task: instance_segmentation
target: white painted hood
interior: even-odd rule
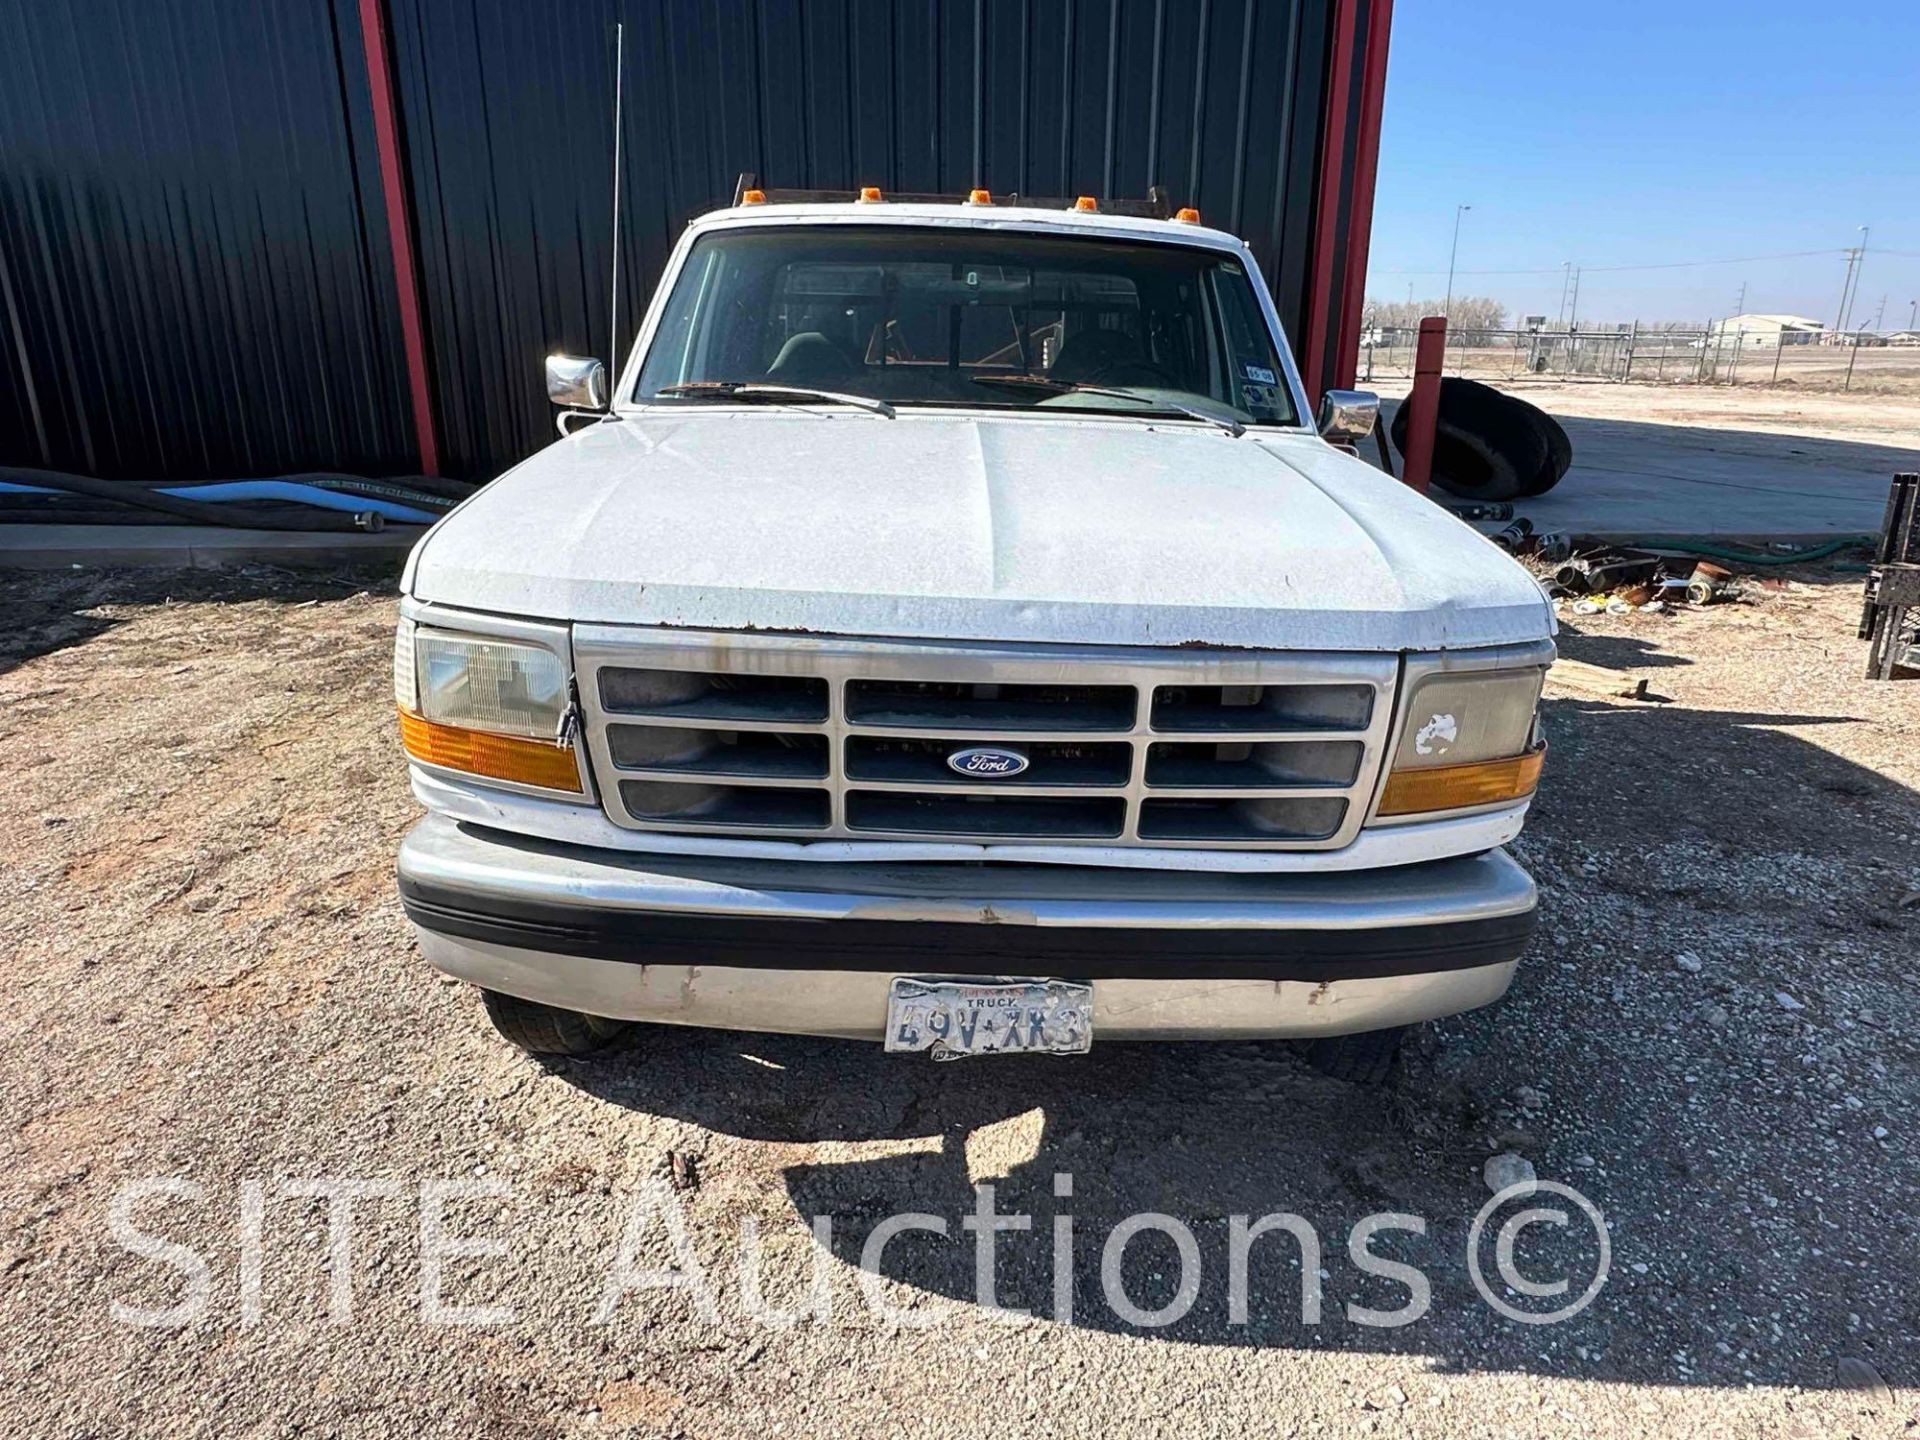
[[[418,599],[490,612],[560,620],[918,638],[1058,643],[1387,650],[1469,647],[1538,640],[1553,631],[1552,613],[1529,574],[1473,530],[1379,472],[1305,434],[1234,438],[1215,428],[1127,420],[810,412],[756,408],[616,420],[592,426],[528,459],[435,526],[413,552],[406,585]]]

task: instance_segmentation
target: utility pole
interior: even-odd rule
[[[1916,329],[1916,316],[1920,314],[1920,299],[1910,300],[1909,332]]]
[[[1888,296],[1883,294],[1876,311],[1872,329],[1877,332],[1880,330],[1884,316]]]
[[[1574,267],[1571,273],[1571,280],[1572,288],[1569,308],[1568,325],[1570,330],[1577,330],[1578,324],[1577,320],[1578,302],[1581,277],[1581,271],[1579,267]]]
[[[1556,319],[1556,328],[1565,324],[1569,285],[1571,284],[1572,261],[1563,262],[1563,287],[1559,309]]]
[[[1460,228],[1463,215],[1473,207],[1467,204],[1461,204],[1456,206],[1456,213],[1449,262],[1446,297],[1442,313],[1450,320],[1450,309]]]
[[[1843,287],[1841,308],[1836,321],[1836,331],[1844,333],[1848,326],[1861,272],[1864,268],[1864,257],[1866,253],[1870,227],[1863,225],[1857,228],[1862,238],[1860,244],[1847,250],[1848,262],[1847,272]]]
[[[1743,280],[1741,284],[1733,313],[1736,317],[1745,314],[1745,301],[1748,288],[1748,282]]]

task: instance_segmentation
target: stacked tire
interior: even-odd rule
[[[1440,382],[1431,480],[1454,495],[1477,501],[1502,501],[1545,493],[1560,481],[1571,464],[1572,447],[1564,429],[1544,410],[1478,382],[1446,376]],[[1388,433],[1404,459],[1410,404],[1403,402],[1397,410]]]

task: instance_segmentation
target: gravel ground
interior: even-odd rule
[[[414,814],[390,717],[391,579],[267,574],[0,577],[0,894],[10,955],[0,1035],[0,1429],[11,1435],[868,1436],[882,1434],[1892,1435],[1913,1434],[1920,1180],[1913,1158],[1920,867],[1920,688],[1862,682],[1855,576],[1819,575],[1697,614],[1580,618],[1564,652],[1649,675],[1656,703],[1548,697],[1548,782],[1518,851],[1543,885],[1543,927],[1505,1003],[1423,1031],[1392,1086],[1364,1092],[1316,1076],[1287,1045],[1099,1047],[1085,1061],[903,1062],[854,1044],[670,1030],[638,1031],[594,1063],[536,1064],[493,1038],[474,996],[421,964],[392,888],[391,855]],[[1589,1309],[1553,1327],[1513,1323],[1477,1296],[1464,1257],[1493,1156],[1512,1155],[1589,1196],[1610,1224],[1611,1274]],[[1102,1301],[1100,1250],[1115,1223],[1150,1210],[1190,1226],[1201,1260],[1198,1302],[1168,1327],[1133,1325]],[[1292,1239],[1260,1241],[1245,1324],[1225,1300],[1229,1215],[1299,1213],[1320,1235],[1325,1309],[1306,1324]],[[1411,1292],[1350,1259],[1350,1227],[1382,1210],[1425,1219],[1371,1242],[1428,1277],[1431,1307],[1399,1329],[1357,1324],[1348,1307],[1399,1308]],[[718,1299],[712,1320],[689,1289],[604,1296],[635,1215],[634,1266],[670,1264],[673,1214]],[[957,1229],[985,1181],[1035,1228],[999,1236],[1000,1316],[978,1304],[972,1238]],[[1119,1276],[1143,1310],[1175,1296],[1180,1258],[1164,1234],[1130,1244]],[[876,1220],[906,1210],[947,1218],[954,1238],[907,1233],[884,1252],[873,1313],[855,1266]],[[1527,1273],[1585,1281],[1577,1233],[1533,1226],[1519,1249]],[[350,1178],[385,1186],[352,1206],[347,1265],[332,1251],[327,1206],[288,1187]],[[745,1313],[743,1273],[777,1306],[799,1307],[816,1277],[832,1308],[779,1329]],[[1076,1317],[1052,1319],[1054,1220],[1070,1214]],[[129,1181],[175,1180],[132,1207],[123,1245],[110,1218]],[[501,1253],[431,1260],[449,1237],[493,1239]],[[127,1324],[114,1306],[167,1309],[186,1325]],[[439,1191],[444,1182],[494,1183],[494,1198]],[[759,1232],[758,1267],[738,1254],[745,1222]]]

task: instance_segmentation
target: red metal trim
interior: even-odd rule
[[[1383,113],[1392,0],[1369,0],[1370,7],[1353,178],[1353,192],[1346,247],[1346,284],[1333,363],[1333,384],[1350,389],[1355,383],[1363,315]]]
[[[401,323],[421,472],[427,475],[440,474],[437,434],[432,411],[422,315],[414,254],[412,217],[399,142],[393,76],[387,42],[386,0],[360,0],[359,9]]]
[[[1345,288],[1335,280],[1334,253],[1340,232],[1343,162],[1349,133],[1348,118],[1359,0],[1336,0],[1333,18],[1315,217],[1315,233],[1310,285],[1306,300],[1306,320],[1302,362],[1303,377],[1310,401],[1316,404],[1327,372],[1326,353],[1338,310],[1338,300]]]

